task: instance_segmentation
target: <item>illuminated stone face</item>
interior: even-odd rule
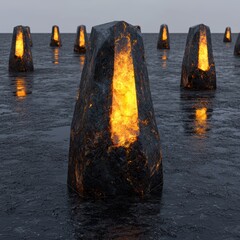
[[[76,38],[74,46],[74,52],[79,53],[85,53],[87,48],[87,36],[86,27],[84,25],[80,25],[79,27],[78,25],[77,31]]]
[[[18,32],[16,37],[15,52],[15,56],[19,58],[22,58],[24,54],[24,45],[23,34],[22,30],[18,30],[20,31]]]
[[[198,57],[198,68],[203,71],[208,71],[210,67],[209,65],[208,46],[207,41],[206,30],[204,29],[202,30],[200,30],[199,46]]]
[[[231,29],[230,27],[227,27],[225,31],[223,42],[232,42]]]
[[[62,46],[60,34],[59,27],[55,25],[52,27],[52,32],[50,46],[53,47],[60,47]]]
[[[170,44],[169,35],[168,26],[166,24],[162,24],[164,25],[161,25],[159,34],[158,39],[157,48],[160,49],[170,49]]]
[[[13,33],[11,50],[9,58],[9,71],[12,72],[25,72],[32,71],[34,70],[32,56],[31,50],[30,41],[28,33],[27,28],[22,26],[15,26],[14,29]]]
[[[145,195],[151,193],[160,193],[162,188],[162,166],[159,135],[154,116],[146,64],[144,56],[144,46],[140,31],[136,27],[122,21],[109,23],[92,28],[91,36],[83,70],[72,123],[69,154],[68,177],[68,186],[83,195],[98,197],[117,195]]]
[[[212,50],[211,35],[209,27],[202,24],[190,28],[189,30],[182,67],[181,86],[183,88],[191,90],[211,90],[216,89],[216,75],[214,59]]]
[[[120,38],[115,40],[114,59],[114,71],[112,89],[112,110],[110,120],[111,118],[111,137],[114,145],[116,146],[129,147],[130,144],[136,141],[138,134],[139,136],[138,115],[138,110],[136,92],[135,79],[133,62],[131,52],[131,44],[130,35],[123,33]]]

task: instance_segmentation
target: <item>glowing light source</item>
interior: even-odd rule
[[[112,89],[112,110],[110,118],[111,124],[111,137],[114,145],[120,147],[129,147],[129,145],[136,141],[137,137],[139,133],[138,116],[138,110],[136,92],[135,80],[133,62],[131,52],[131,43],[129,34],[125,34],[120,36],[121,38],[115,40],[115,44],[114,67],[114,71]],[[125,44],[121,47],[119,47],[120,42]]]
[[[59,41],[59,36],[58,29],[55,25],[54,28],[53,38],[55,41]]]
[[[24,53],[24,44],[23,37],[23,33],[20,29],[18,33],[17,32],[15,47],[15,56],[21,58],[23,57]]]
[[[79,46],[81,47],[85,47],[85,41],[84,30],[82,27],[80,31],[79,42]]]
[[[165,25],[163,29],[162,40],[165,41],[166,41],[168,37],[167,36],[167,30]]]
[[[203,71],[208,71],[210,67],[209,65],[208,48],[207,41],[206,30],[204,29],[205,30],[200,30],[199,46],[198,59],[198,68]]]

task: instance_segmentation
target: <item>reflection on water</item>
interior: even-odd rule
[[[54,48],[53,51],[53,63],[57,65],[58,63],[59,65],[59,48]]]
[[[24,99],[28,94],[31,94],[31,82],[29,81],[27,81],[26,77],[20,76],[16,77],[14,77],[12,81],[12,85],[14,86],[13,90],[13,94],[20,99]]]
[[[161,57],[162,69],[166,69],[167,67],[168,53],[168,51],[167,50],[163,50],[162,52],[161,50]]]
[[[79,199],[79,196],[75,195],[75,197],[70,194],[70,203],[69,207],[70,211],[71,223],[74,229],[76,239],[124,239],[128,240],[151,239],[157,239],[152,236],[161,235],[161,230],[160,213],[161,199],[135,200],[128,197],[127,199],[115,199],[92,201],[83,201]]]
[[[201,92],[196,92],[182,91],[181,94],[181,100],[183,110],[187,113],[187,119],[184,115],[184,126],[186,133],[190,133],[192,136],[192,134],[199,138],[204,138],[206,137],[208,132],[211,129],[210,120],[213,111],[212,108],[212,100],[214,96],[214,93],[210,92],[203,93]]]
[[[79,56],[80,62],[80,68],[82,72],[83,68],[85,60],[85,54],[84,56],[83,54]]]

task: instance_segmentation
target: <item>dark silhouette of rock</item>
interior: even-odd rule
[[[232,38],[231,29],[230,27],[227,27],[225,31],[223,42],[232,42]]]
[[[186,44],[185,52],[183,60],[182,68],[181,85],[182,88],[194,90],[209,90],[216,89],[216,75],[214,59],[212,49],[211,35],[209,27],[202,24],[190,28],[189,31]]]
[[[138,25],[134,26],[141,32],[141,27]]]
[[[60,33],[59,28],[58,26],[54,25],[52,28],[52,32],[50,46],[53,47],[61,47],[62,45]]]
[[[157,49],[170,49],[170,42],[169,33],[168,26],[165,24],[164,24],[160,26],[160,30],[158,38]]]
[[[86,31],[86,27],[83,25],[79,25],[77,29],[76,38],[74,46],[74,52],[79,53],[86,53],[87,46],[88,42],[87,32]]]
[[[27,33],[29,37],[30,44],[31,48],[33,45],[32,40],[31,31],[29,26],[26,26]]]
[[[34,69],[32,56],[29,36],[26,28],[22,26],[15,26],[13,32],[12,43],[9,60],[9,71],[12,72],[26,72],[33,71]]]
[[[144,46],[140,32],[133,26],[123,21],[118,21],[96,26],[92,28],[86,59],[81,79],[78,98],[76,104],[71,127],[68,173],[68,183],[69,187],[83,196],[101,197],[119,195],[138,195],[142,196],[151,193],[160,194],[163,182],[162,177],[162,162],[158,129],[155,120],[154,111],[152,102],[147,69],[144,54]]]
[[[240,33],[239,33],[235,44],[234,51],[234,55],[236,56],[240,56]]]

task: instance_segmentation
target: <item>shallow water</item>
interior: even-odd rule
[[[217,74],[217,90],[213,92],[185,92],[179,90],[181,67],[187,34],[171,34],[171,51],[156,51],[157,34],[144,34],[146,57],[156,118],[161,137],[164,169],[164,187],[161,199],[148,199],[139,201],[135,199],[107,201],[82,201],[75,195],[69,195],[66,184],[70,127],[84,59],[73,53],[74,34],[62,34],[63,46],[60,50],[54,50],[49,47],[50,36],[46,34],[33,34],[33,53],[35,73],[13,75],[8,73],[8,59],[10,51],[11,34],[0,34],[0,93],[0,154],[1,158],[0,171],[0,239],[125,239],[129,240],[144,239],[240,239],[240,225],[239,221],[240,211],[240,163],[239,159],[240,121],[239,101],[240,83],[240,59],[232,56],[236,34],[231,44],[223,44],[221,34],[213,34],[212,38]]]

